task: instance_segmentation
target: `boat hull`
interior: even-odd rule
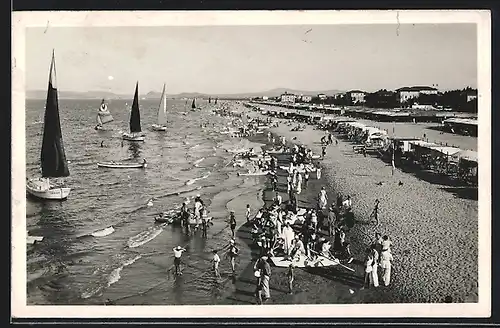
[[[109,163],[104,162],[102,163],[97,163],[97,164],[98,167],[107,168],[124,169],[135,168],[145,168],[147,167],[147,163],[115,163],[107,162]]]
[[[162,131],[162,132],[167,130],[167,127],[166,126],[156,125],[158,124],[153,124],[152,127],[153,130],[156,131]]]
[[[122,136],[123,140],[134,141],[143,142],[145,139],[144,135],[137,135],[126,133],[125,132]]]
[[[71,188],[67,187],[58,187],[50,186],[47,190],[40,181],[36,179],[31,179],[28,183],[26,187],[27,192],[32,196],[39,199],[46,200],[66,200],[70,193]]]

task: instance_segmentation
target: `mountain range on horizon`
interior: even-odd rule
[[[236,99],[267,96],[268,97],[276,97],[286,92],[289,93],[301,95],[313,95],[322,94],[331,95],[343,92],[343,91],[334,89],[330,90],[310,91],[298,90],[287,88],[276,88],[271,90],[260,92],[225,94],[220,93],[215,94],[192,92],[186,92],[175,94],[167,94],[167,98],[206,98],[210,97],[214,98],[229,99],[233,98]],[[104,91],[89,91],[83,92],[59,90],[58,92],[60,100],[61,99],[133,99],[133,94],[131,93],[130,95],[116,94],[112,92]],[[26,90],[26,99],[45,99],[47,94],[47,90]],[[151,91],[146,94],[141,94],[139,97],[149,99],[159,99],[161,96],[161,91]]]

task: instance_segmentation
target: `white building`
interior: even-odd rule
[[[297,95],[286,93],[286,92],[280,96],[280,98],[281,102],[286,103],[295,103],[297,97],[295,96]]]
[[[406,87],[400,88],[396,90],[398,98],[400,103],[403,103],[409,100],[414,98],[418,98],[421,94],[431,95],[432,94],[438,94],[438,90],[436,88],[425,86],[415,86],[413,87]]]
[[[306,95],[302,95],[300,98],[302,102],[311,102],[312,100],[312,96]]]

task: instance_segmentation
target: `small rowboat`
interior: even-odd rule
[[[109,162],[103,162],[97,163],[97,167],[110,168],[126,169],[133,168],[144,168],[148,167],[146,162],[141,163],[133,162],[128,163],[111,161]]]
[[[259,171],[261,172],[257,172],[241,173],[237,173],[238,176],[262,176],[267,175],[271,172],[269,171]]]
[[[158,223],[165,223],[170,224],[174,222],[174,218],[170,217],[155,217],[155,222]]]

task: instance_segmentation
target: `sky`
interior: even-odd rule
[[[55,49],[58,89],[66,91],[108,91],[118,94],[133,94],[137,80],[141,95],[150,91],[161,91],[164,82],[167,86],[167,93],[196,92],[211,94],[224,94],[265,91],[280,87],[309,91],[361,89],[370,92],[382,89],[392,90],[404,86],[437,84],[439,89],[444,90],[463,88],[467,86],[477,88],[477,43],[476,26],[472,24],[412,24],[404,25],[329,25],[249,26],[167,27],[68,27],[26,28],[26,90],[44,90],[47,86],[51,53]]]

